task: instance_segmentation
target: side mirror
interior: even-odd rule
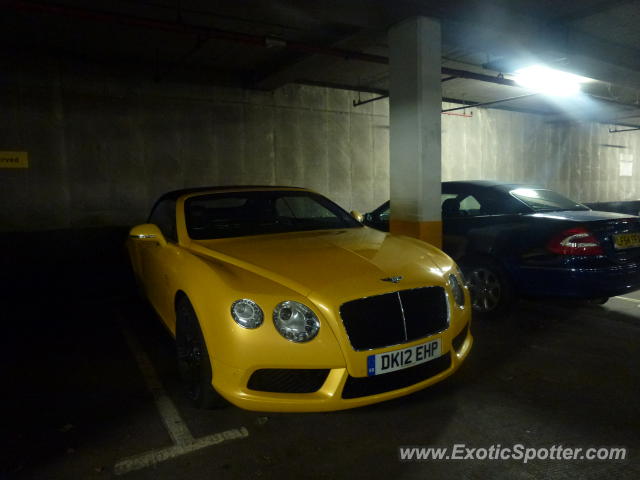
[[[358,222],[363,223],[364,219],[364,216],[359,211],[355,210],[354,210],[350,212],[351,216],[358,221]]]
[[[154,224],[142,224],[134,227],[130,230],[129,235],[130,238],[136,241],[149,242],[156,243],[162,246],[166,246],[166,240],[163,235],[159,228]]]

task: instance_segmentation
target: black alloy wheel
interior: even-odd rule
[[[215,391],[212,385],[212,369],[206,344],[195,311],[187,298],[183,298],[178,301],[176,309],[177,318],[176,331],[176,340],[178,367],[186,389],[186,394],[198,408],[218,408],[227,405],[226,401]]]

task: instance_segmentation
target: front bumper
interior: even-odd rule
[[[407,395],[439,382],[455,372],[466,358],[472,346],[473,341],[468,322],[458,330],[439,335],[443,342],[443,355],[426,363],[394,372],[370,377],[352,377],[346,367],[330,368],[326,378],[319,389],[311,393],[276,393],[249,389],[247,386],[255,369],[244,370],[235,368],[213,361],[214,386],[218,392],[230,402],[243,409],[258,411],[304,412],[340,410],[359,407]],[[434,336],[394,348],[402,348],[427,341],[438,336]]]

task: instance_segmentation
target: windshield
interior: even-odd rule
[[[533,210],[537,212],[552,211],[581,210],[589,210],[589,208],[565,197],[553,191],[545,189],[523,188],[518,188],[510,191],[510,194],[527,205]]]
[[[308,192],[286,191],[250,191],[219,194],[211,194],[192,197],[185,201],[185,215],[188,234],[193,239],[211,239],[277,233],[326,229],[358,228],[363,226],[341,208],[322,196]]]

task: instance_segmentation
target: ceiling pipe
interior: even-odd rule
[[[460,114],[461,113],[440,112],[444,115],[455,116],[466,118],[472,118],[473,116],[473,112],[472,112],[469,114],[464,113]]]
[[[353,100],[352,104],[354,108],[365,104],[381,100],[389,97],[388,93],[387,95],[383,95],[369,99],[365,100]]]
[[[295,81],[296,84],[335,89],[346,90],[357,92],[370,93],[376,94],[382,96],[388,97],[389,93],[388,90],[379,88],[362,86],[357,86],[346,84],[312,80],[308,79],[299,79]]]
[[[353,106],[356,107],[369,103],[384,99],[389,97],[389,93],[386,91],[379,93],[379,96],[367,100],[361,101],[363,100],[353,100]],[[448,77],[441,80],[441,83],[451,80],[458,77]],[[358,90],[359,94],[362,90]],[[454,115],[456,114],[451,114]]]
[[[282,48],[303,53],[337,57],[347,60],[353,60],[388,65],[390,61],[388,57],[330,47],[319,46],[300,42],[290,42],[277,38],[247,34],[173,22],[168,22],[87,9],[27,1],[9,0],[0,0],[0,6],[14,9],[20,11],[60,15],[68,17],[105,23],[126,25],[159,30],[179,34],[195,35],[200,41],[212,39],[222,40],[267,48]],[[506,86],[522,88],[515,81],[505,78],[501,73],[496,76],[489,75],[446,67],[441,67],[442,74],[457,78],[462,78],[497,84]],[[638,105],[627,104],[591,94],[584,93],[590,97],[600,101],[629,108],[638,108]],[[446,78],[446,82],[455,78]]]
[[[174,22],[168,22],[81,8],[26,1],[10,0],[0,0],[0,6],[12,8],[19,11],[38,13],[51,14],[104,23],[124,25],[159,30],[171,33],[193,35],[202,40],[214,39],[267,48],[282,48],[302,53],[322,55],[385,65],[389,65],[389,58],[383,56],[299,42],[291,42],[278,38],[254,35]],[[451,77],[471,79],[510,86],[518,86],[511,80],[507,80],[500,76],[493,76],[455,69],[442,66],[442,73]]]
[[[515,81],[504,78],[501,74],[494,76],[446,67],[442,67],[441,73],[455,77],[476,80],[491,83],[513,87],[517,87],[522,88]],[[454,80],[452,78],[446,80]]]
[[[534,94],[529,94],[502,99],[493,101],[477,103],[472,106],[474,107],[481,107],[503,103],[517,100],[534,96],[539,95],[539,93],[532,93]],[[443,110],[440,112],[444,113],[456,111],[471,108],[466,105],[465,106],[452,108]]]
[[[330,47],[319,46],[298,42],[290,42],[277,38],[228,31],[212,28],[173,22],[169,22],[87,9],[25,1],[0,0],[0,5],[20,11],[50,14],[55,14],[68,17],[105,23],[125,25],[152,29],[179,34],[194,35],[203,39],[215,39],[268,48],[279,47],[298,52],[338,57],[348,60],[355,60],[383,64],[388,64],[388,58],[380,56]]]
[[[370,87],[358,86],[322,81],[316,81],[305,79],[300,79],[295,82],[296,84],[314,86],[318,87],[336,89],[367,93],[371,93],[379,95],[380,97],[387,98],[389,95],[389,91],[384,89]],[[442,102],[459,104],[468,106],[467,108],[472,107],[478,104],[478,102],[454,98],[442,97]]]
[[[631,127],[633,128],[619,129],[609,129],[609,133],[618,133],[627,132],[636,131],[640,130],[640,127]]]

